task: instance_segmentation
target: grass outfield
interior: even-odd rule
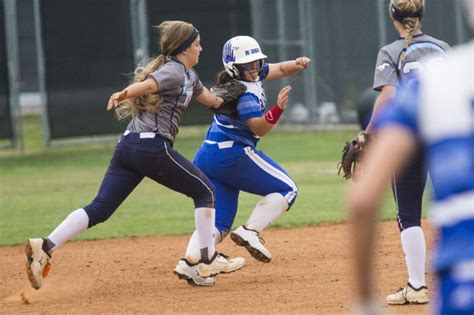
[[[42,149],[39,116],[27,116],[24,121],[25,139],[25,153],[21,155],[14,151],[0,151],[0,245],[13,245],[22,243],[26,238],[46,236],[73,210],[84,206],[93,200],[114,148],[114,143],[103,145],[85,145]],[[259,148],[281,163],[299,186],[299,195],[293,209],[271,225],[290,227],[340,221],[345,220],[344,207],[345,192],[348,182],[337,176],[336,167],[344,141],[354,136],[354,132],[291,131],[275,130],[260,141]],[[108,221],[82,233],[77,239],[99,239],[132,236],[186,234],[194,230],[193,201],[146,178]],[[182,128],[174,147],[191,160],[202,140],[207,127]],[[260,196],[242,193],[240,197],[239,210],[234,226],[244,223]],[[388,196],[384,208],[383,218],[394,218],[392,197]]]

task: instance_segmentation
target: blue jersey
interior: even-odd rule
[[[420,80],[400,90],[396,98],[387,105],[376,121],[376,128],[380,129],[390,125],[399,125],[412,132],[423,143],[433,188],[431,215],[433,223],[441,229],[438,256],[435,263],[438,270],[449,267],[456,262],[467,259],[474,259],[474,93],[474,62],[472,56],[474,49],[474,41],[452,52],[447,60],[432,60],[420,74]]]
[[[254,134],[247,125],[246,120],[251,118],[260,117],[264,114],[266,106],[266,98],[262,82],[268,74],[269,68],[268,64],[265,64],[259,76],[259,81],[253,82],[239,81],[247,87],[246,92],[238,99],[237,104],[238,119],[233,119],[224,115],[214,115],[213,122],[208,131],[206,136],[206,140],[212,142],[234,141],[244,144],[248,146],[255,147],[260,138]]]

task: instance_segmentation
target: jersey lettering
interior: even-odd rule
[[[413,61],[415,62],[410,62],[406,63],[403,67],[403,73],[406,74],[410,73],[411,71],[416,70],[423,69],[423,65],[419,62],[417,61]]]
[[[380,71],[384,71],[386,67],[390,67],[390,64],[386,63],[384,63],[376,68]]]

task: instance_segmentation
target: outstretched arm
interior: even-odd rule
[[[357,280],[357,292],[360,302],[368,302],[371,297],[370,287],[371,285],[371,279],[370,264],[372,260],[372,246],[374,238],[374,221],[376,220],[386,187],[388,184],[393,173],[397,171],[403,164],[404,160],[415,145],[415,141],[413,135],[403,127],[394,125],[395,126],[389,126],[380,131],[377,141],[373,143],[364,159],[364,170],[353,184],[348,195],[348,200],[349,216],[352,222],[352,239],[353,251],[355,259],[354,263]]]
[[[224,101],[221,97],[218,97],[208,89],[205,87],[203,87],[203,92],[197,96],[196,95],[196,100],[200,103],[207,106],[214,108],[218,108]]]
[[[107,110],[110,110],[117,106],[119,102],[129,98],[133,98],[149,94],[156,93],[158,90],[158,85],[155,79],[149,78],[144,81],[131,84],[121,91],[112,94],[108,102]]]
[[[306,57],[299,57],[294,60],[286,61],[278,63],[273,64],[269,64],[269,72],[266,78],[266,80],[279,78],[288,77],[295,75],[308,67],[311,62],[311,59]]]

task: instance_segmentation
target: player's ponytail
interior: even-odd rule
[[[134,72],[131,83],[141,82],[147,79],[149,74],[155,71],[161,66],[172,58],[172,53],[184,43],[192,34],[195,28],[192,24],[181,21],[165,21],[156,27],[159,31],[161,36],[160,40],[161,54],[157,57],[146,60],[139,65]],[[127,99],[119,103],[116,109],[116,115],[119,120],[135,116],[140,112],[158,113],[159,105],[163,99],[161,95],[153,94],[149,94],[140,97]]]
[[[392,0],[390,7],[390,14],[392,18],[399,21],[402,25],[406,33],[403,49],[400,57],[401,61],[405,61],[406,51],[412,41],[413,36],[421,27],[421,20],[423,13],[424,0]]]
[[[149,94],[139,97],[127,99],[119,103],[115,110],[117,118],[120,120],[137,115],[140,112],[147,112],[156,113],[162,100],[162,96],[154,94]],[[166,57],[162,54],[157,57],[152,59],[146,60],[135,69],[131,83],[142,82],[147,78],[149,74],[153,72],[166,62]]]

